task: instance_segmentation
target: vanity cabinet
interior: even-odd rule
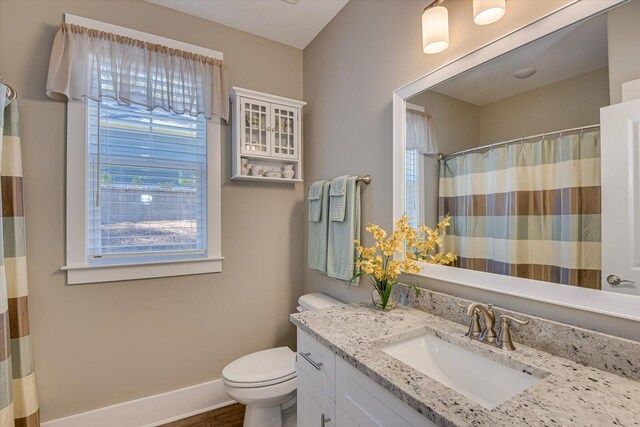
[[[353,427],[378,426],[401,427],[434,427],[433,423],[342,359],[309,335],[299,329],[297,333],[298,351],[296,365],[298,380],[297,403],[297,413],[298,425],[303,426]]]
[[[232,117],[232,180],[245,180],[279,182],[302,182],[302,141],[301,122],[302,108],[306,103],[300,101],[235,87],[231,93],[233,110]],[[253,173],[247,165],[256,167]],[[293,176],[287,176],[292,173],[284,170],[293,170]],[[280,172],[275,174],[269,172]]]
[[[319,425],[332,426],[338,425],[335,416],[335,402],[325,393],[304,373],[298,371],[297,378],[298,382],[297,397],[297,422],[299,426],[317,426]]]

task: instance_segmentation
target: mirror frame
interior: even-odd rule
[[[393,219],[398,219],[405,212],[404,199],[404,167],[406,104],[408,99],[436,85],[527,44],[584,19],[609,10],[629,0],[589,1],[581,1],[577,0],[529,24],[503,36],[393,91]],[[640,296],[607,291],[559,285],[553,283],[464,269],[431,264],[420,262],[421,271],[415,275],[489,291],[571,308],[640,322]]]

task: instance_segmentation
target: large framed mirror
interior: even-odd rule
[[[640,106],[640,99],[632,100],[637,81],[626,84],[622,99],[615,99],[611,90],[619,85],[619,68],[640,63],[621,52],[608,49],[610,38],[625,39],[625,29],[613,26],[608,15],[627,1],[615,0],[604,2],[578,1],[394,91],[394,218],[407,214],[411,224],[433,227],[444,218],[451,218],[440,250],[457,254],[455,262],[448,267],[421,262],[422,276],[575,308],[640,321]]]

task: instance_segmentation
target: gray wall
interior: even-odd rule
[[[432,91],[427,91],[412,98],[408,102],[423,106],[433,116],[436,133],[440,150],[444,153],[452,153],[457,151],[520,137],[599,123],[599,108],[609,105],[609,81],[608,68],[604,67],[494,102],[478,106]]]
[[[221,274],[88,285],[66,286],[60,267],[65,264],[65,104],[49,100],[44,93],[49,57],[53,38],[64,11],[222,51],[227,62],[231,84],[293,98],[302,99],[302,51],[142,1],[57,1],[0,0],[0,75],[18,91],[21,107],[31,325],[42,418],[47,420],[219,378],[225,364],[246,353],[280,345],[295,345],[295,332],[288,319],[302,290],[303,185],[230,182],[230,127],[223,126],[222,254],[226,257]]]
[[[474,25],[472,19],[472,1],[447,1],[450,19],[450,48],[441,54],[425,55],[421,48],[421,16],[425,1],[371,1],[351,0],[324,29],[304,51],[304,93],[310,107],[305,110],[305,158],[308,182],[346,174],[371,174],[374,182],[363,190],[362,220],[364,224],[372,222],[389,229],[392,224],[392,91],[438,67],[552,11],[570,1],[507,1],[507,15],[497,23],[483,27]],[[449,283],[418,279],[420,285],[476,300],[487,301],[562,321],[567,321],[621,334],[638,336],[631,322],[611,320],[599,315],[581,313],[574,310],[492,293]],[[370,298],[371,289],[364,284],[359,287],[352,287],[305,268],[305,291],[324,291],[344,301],[355,301]]]
[[[608,68],[604,67],[517,95],[480,107],[480,131],[479,146],[526,136],[596,124],[600,123],[600,108],[609,105],[609,83]]]
[[[609,13],[607,20],[610,84],[610,94],[611,104],[621,103],[622,99],[621,84],[640,78],[640,55],[639,51],[640,29],[640,0],[632,0],[631,2],[620,7]]]
[[[481,107],[434,91],[426,91],[408,100],[410,102],[425,107],[426,112],[432,115],[437,140],[439,148],[445,154],[477,146],[477,140],[480,133],[480,113]]]

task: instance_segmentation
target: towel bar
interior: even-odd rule
[[[368,185],[369,184],[371,183],[372,179],[370,175],[367,175],[363,176],[359,176],[358,178],[358,182],[361,182]]]

